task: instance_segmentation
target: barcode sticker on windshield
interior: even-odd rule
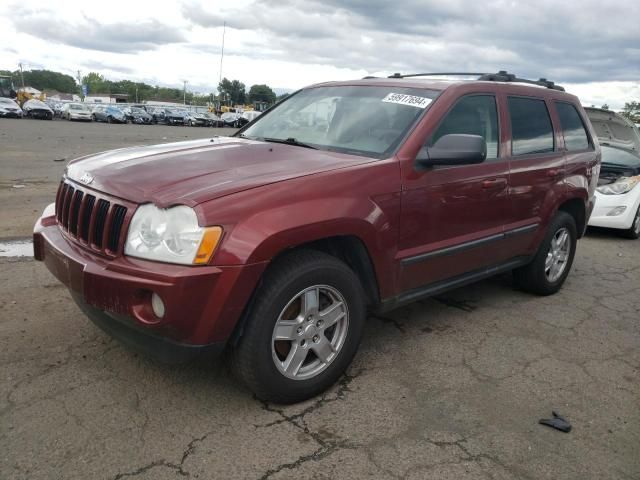
[[[383,102],[400,104],[403,105],[411,106],[423,109],[427,107],[431,103],[432,99],[424,97],[415,96],[403,94],[395,93],[389,93],[386,97],[382,99]]]

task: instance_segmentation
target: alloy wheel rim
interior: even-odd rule
[[[333,287],[326,285],[314,285],[299,292],[288,302],[279,315],[273,330],[271,344],[272,358],[279,372],[286,377],[295,380],[304,380],[312,378],[324,371],[338,356],[345,343],[348,331],[349,315],[347,304],[342,294]]]
[[[548,281],[553,283],[559,279],[566,269],[568,263],[571,245],[570,238],[570,232],[565,226],[556,231],[552,238],[551,243],[545,262],[545,274]]]
[[[639,207],[636,213],[636,215],[634,221],[634,231],[636,234],[640,234],[640,207]]]

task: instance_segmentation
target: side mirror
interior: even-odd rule
[[[436,165],[457,165],[482,163],[486,159],[487,151],[487,147],[484,138],[478,135],[458,134],[449,134],[443,136],[431,147],[422,147],[416,158],[416,165],[421,169]]]

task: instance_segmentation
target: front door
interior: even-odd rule
[[[495,264],[506,258],[501,249],[504,237],[504,223],[510,211],[508,195],[508,164],[499,151],[500,135],[496,99],[493,94],[472,94],[460,98],[444,116],[431,136],[427,141],[427,145],[433,145],[437,139],[446,134],[470,134],[483,136],[487,144],[487,159],[482,164],[434,167],[417,174],[415,170],[403,173],[402,207],[398,259],[400,266],[400,290],[404,292]]]

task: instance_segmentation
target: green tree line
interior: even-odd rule
[[[14,71],[0,70],[0,75],[11,76],[16,90],[22,86],[22,78],[24,78],[24,85],[33,87],[39,90],[49,89],[58,91],[64,93],[79,93],[79,88],[74,78],[68,75],[53,71],[47,70],[26,70],[21,74],[19,70]]]
[[[251,103],[258,101],[266,102],[272,105],[276,100],[276,95],[270,87],[264,84],[252,85],[247,93],[245,84],[237,79],[231,80],[224,78],[218,85],[218,95],[211,93],[204,95],[199,95],[189,91],[184,94],[183,89],[150,85],[146,83],[127,80],[113,81],[96,72],[90,72],[82,77],[82,83],[87,85],[89,94],[127,94],[129,102],[141,102],[149,100],[168,101],[181,103],[185,97],[188,104],[203,105],[218,100],[225,104],[232,105]],[[81,88],[73,77],[62,73],[48,70],[27,70],[23,72],[25,85],[41,90],[54,90],[64,93],[70,93],[81,94]],[[13,71],[0,70],[0,75],[10,75],[16,88],[22,86],[22,78],[19,70]]]
[[[625,103],[625,104],[621,112],[621,116],[622,115],[629,119],[636,124],[640,124],[640,101],[633,101]]]

